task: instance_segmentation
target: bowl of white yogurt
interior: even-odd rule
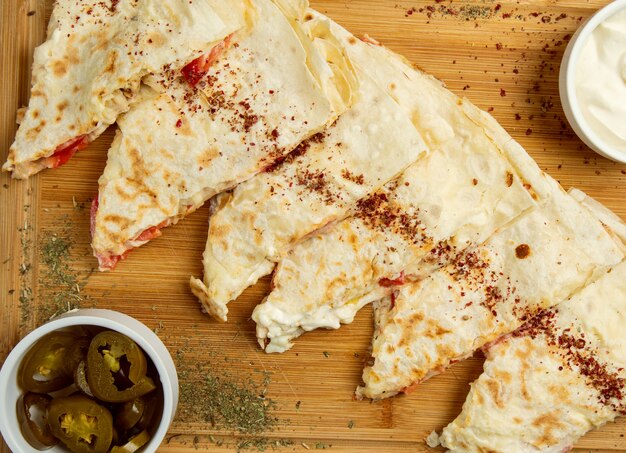
[[[560,98],[567,118],[573,130],[587,146],[603,156],[615,161],[626,163],[626,0],[616,0],[598,11],[579,28],[570,41],[564,54],[560,70],[559,83]]]

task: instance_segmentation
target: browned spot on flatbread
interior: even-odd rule
[[[554,445],[558,443],[558,439],[554,437],[551,433],[543,433],[542,436],[533,444],[537,447],[540,448],[545,446],[545,447]]]
[[[507,171],[506,174],[506,183],[507,187],[511,187],[513,183],[513,175],[512,173]]]
[[[570,401],[570,394],[569,390],[567,386],[558,384],[555,384],[548,387],[550,394],[554,396],[561,402],[566,403]]]
[[[175,174],[166,169],[164,169],[162,174],[164,182],[170,187],[176,183],[176,178]]]
[[[114,73],[116,68],[117,52],[114,51],[108,54],[106,64],[104,69],[104,73]]]
[[[531,184],[530,184],[526,182],[524,184],[523,182],[523,187],[527,190],[533,199],[537,201],[538,197]]]
[[[451,333],[451,331],[443,327],[434,320],[432,319],[427,319],[426,323],[427,327],[423,335],[429,338],[437,338],[449,333]]]
[[[436,347],[436,351],[438,356],[444,359],[444,361],[438,365],[442,370],[450,365],[447,358],[455,357],[456,353],[455,350],[448,345],[439,343],[437,343]]]
[[[381,379],[379,375],[373,371],[372,370],[369,377],[371,382],[372,381],[373,383],[377,383],[381,381]]]
[[[34,140],[39,134],[45,125],[46,124],[45,120],[42,120],[39,125],[35,126],[37,127],[32,128],[26,132],[26,136],[28,140]],[[37,157],[41,157],[38,155],[42,153],[38,153]]]
[[[502,408],[504,407],[504,404],[500,397],[500,385],[498,381],[492,379],[488,379],[485,384],[491,396],[497,407]]]
[[[348,283],[343,272],[337,276],[329,283],[324,297],[328,300],[332,300],[334,294],[338,291],[336,290],[341,289],[346,287]]]
[[[192,129],[189,121],[183,117],[177,125],[180,124],[180,127],[177,126],[176,131],[179,134],[187,137],[191,137],[193,135],[193,131]]]
[[[557,441],[552,431],[559,430],[564,427],[557,414],[553,412],[549,413],[543,414],[538,417],[531,423],[533,427],[539,428],[542,432],[542,435],[535,445],[539,447],[555,444]]]
[[[104,222],[117,224],[121,230],[128,228],[131,224],[132,223],[131,219],[115,214],[108,214],[103,217]]]
[[[228,224],[220,224],[218,225],[211,225],[210,229],[211,231],[211,236],[217,238],[223,238],[227,237],[232,230],[232,227]]]
[[[47,100],[47,95],[42,91],[38,89],[33,89],[31,92],[31,97],[42,97]]]
[[[74,94],[78,93],[80,91],[80,87],[77,85],[76,84],[73,88],[73,90],[72,90]]]
[[[132,187],[134,186],[136,189],[137,195],[145,195],[151,200],[150,204],[144,207],[151,207],[155,204],[158,197],[157,193],[155,192],[144,183],[146,173],[145,170],[142,172],[144,176],[140,179],[131,178],[127,179],[127,184]]]
[[[507,384],[511,383],[512,379],[512,377],[510,373],[506,371],[495,370],[494,377],[495,377],[499,380]]]
[[[118,196],[123,200],[131,200],[133,199],[132,195],[131,195],[127,193],[118,185],[116,185],[115,188],[115,190]]]
[[[410,315],[406,317],[401,320],[401,323],[405,324],[408,328],[412,330],[413,329],[415,325],[424,320],[424,315],[422,312],[418,312]]]
[[[530,255],[531,251],[530,246],[527,244],[521,244],[517,246],[515,250],[516,256],[519,259],[524,259],[528,257]]]
[[[528,369],[528,364],[524,361],[522,361],[522,364],[520,372],[520,389],[522,397],[523,398],[527,401],[531,401],[531,396],[528,390],[526,383],[526,372]]]
[[[31,114],[32,118],[36,119],[38,118],[40,114],[39,110],[35,109],[34,109]]]
[[[51,63],[51,68],[54,75],[58,77],[62,77],[67,73],[68,69],[68,64],[66,60],[62,59],[63,60],[56,60]]]
[[[16,122],[17,124],[21,124],[22,123],[27,110],[27,108],[25,107],[20,107],[22,108],[18,108],[16,114]]]
[[[62,100],[57,106],[58,111],[62,112],[69,106],[69,102],[66,100]]]
[[[173,160],[174,158],[174,154],[171,152],[163,148],[159,150],[159,153],[164,159],[169,160]]]
[[[101,31],[92,34],[92,40],[94,43],[92,50],[92,52],[96,52],[106,48],[109,44],[110,41],[105,32]]]
[[[513,419],[514,423],[519,424],[520,424],[524,421],[521,418],[517,417],[513,417]]]
[[[353,45],[357,43],[357,41],[355,37],[354,36],[350,36],[348,39],[349,44]]]
[[[307,21],[313,20],[313,18],[314,18],[312,14],[308,13],[307,13],[304,18],[306,22]]]

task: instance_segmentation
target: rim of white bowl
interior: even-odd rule
[[[605,20],[623,9],[626,9],[626,0],[615,0],[594,13],[575,33],[571,39],[563,58],[566,64],[561,66],[560,71],[565,76],[559,78],[565,81],[566,99],[561,101],[569,107],[564,109],[570,123],[575,130],[579,129],[582,134],[581,139],[594,150],[608,158],[619,162],[626,163],[626,153],[615,148],[604,141],[586,121],[579,104],[576,93],[575,81],[577,65],[582,49],[592,32]],[[568,108],[573,117],[569,119]]]
[[[7,401],[6,395],[11,383],[12,378],[16,373],[25,354],[33,345],[39,339],[50,332],[69,327],[83,325],[92,325],[111,329],[126,335],[135,341],[148,355],[157,369],[163,392],[163,411],[159,425],[149,442],[141,451],[148,453],[155,452],[164,438],[174,417],[178,402],[179,390],[177,372],[171,355],[163,343],[155,333],[140,321],[121,312],[104,309],[78,309],[63,314],[37,328],[28,334],[14,347],[0,369],[0,401]],[[11,450],[15,452],[37,452],[38,450],[30,447],[22,435],[17,421],[8,420],[7,417],[0,417],[0,431],[5,441]],[[9,413],[16,410],[6,406],[3,410]]]

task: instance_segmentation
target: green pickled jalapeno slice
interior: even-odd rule
[[[73,395],[68,397],[52,399],[48,412],[48,422],[51,433],[59,439],[67,448],[76,453],[106,453],[111,445],[113,436],[113,419],[109,410],[95,401],[83,395]]]
[[[21,396],[19,400],[17,409],[19,420],[21,420],[21,430],[24,437],[34,448],[42,450],[49,448],[57,444],[58,440],[51,432],[47,423],[49,405],[52,399],[49,395],[39,394],[29,392]]]
[[[132,400],[153,391],[156,387],[152,379],[146,375],[147,367],[147,361],[141,349],[134,341],[122,334],[111,331],[105,331],[96,335],[91,341],[87,356],[87,380],[92,393],[97,398],[105,402],[118,403]]]
[[[77,338],[72,333],[62,332],[53,332],[43,337],[29,350],[20,367],[18,378],[21,386],[28,391],[36,393],[45,393],[57,391],[71,384],[73,379],[66,360],[68,351]]]

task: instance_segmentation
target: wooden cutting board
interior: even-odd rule
[[[176,226],[165,230],[163,237],[136,251],[111,274],[91,273],[96,265],[89,248],[89,208],[113,133],[111,129],[63,168],[43,173],[27,181],[12,181],[4,172],[0,177],[0,364],[21,337],[70,302],[122,311],[139,319],[158,332],[179,365],[184,388],[201,384],[208,372],[243,384],[253,380],[263,387],[262,378],[268,376],[267,398],[275,402],[270,412],[278,418],[275,431],[264,435],[272,441],[293,442],[285,451],[328,448],[335,452],[382,452],[427,451],[422,439],[432,430],[440,430],[458,414],[471,381],[481,373],[482,361],[480,355],[455,365],[449,371],[424,383],[412,394],[374,403],[352,400],[366,358],[372,330],[371,310],[364,308],[353,324],[336,331],[319,331],[303,335],[293,349],[281,355],[265,355],[256,344],[251,312],[269,288],[266,278],[230,305],[229,323],[219,324],[202,314],[187,285],[189,275],[201,275],[201,256],[205,242],[208,208],[201,209]],[[584,20],[606,2],[593,0],[527,1],[433,1],[318,0],[311,3],[357,35],[369,34],[445,82],[451,90],[491,112],[546,170],[568,188],[576,185],[626,219],[626,203],[622,196],[626,183],[626,167],[598,157],[578,140],[567,125],[558,97],[558,69],[567,41]],[[3,0],[0,4],[1,67],[0,142],[3,163],[15,131],[15,110],[27,102],[33,48],[44,39],[51,0]],[[162,451],[233,451],[242,440],[198,417],[208,402],[185,397]],[[582,451],[626,451],[625,419],[585,436],[576,447]],[[71,245],[66,271],[69,287],[41,259],[53,236]]]

